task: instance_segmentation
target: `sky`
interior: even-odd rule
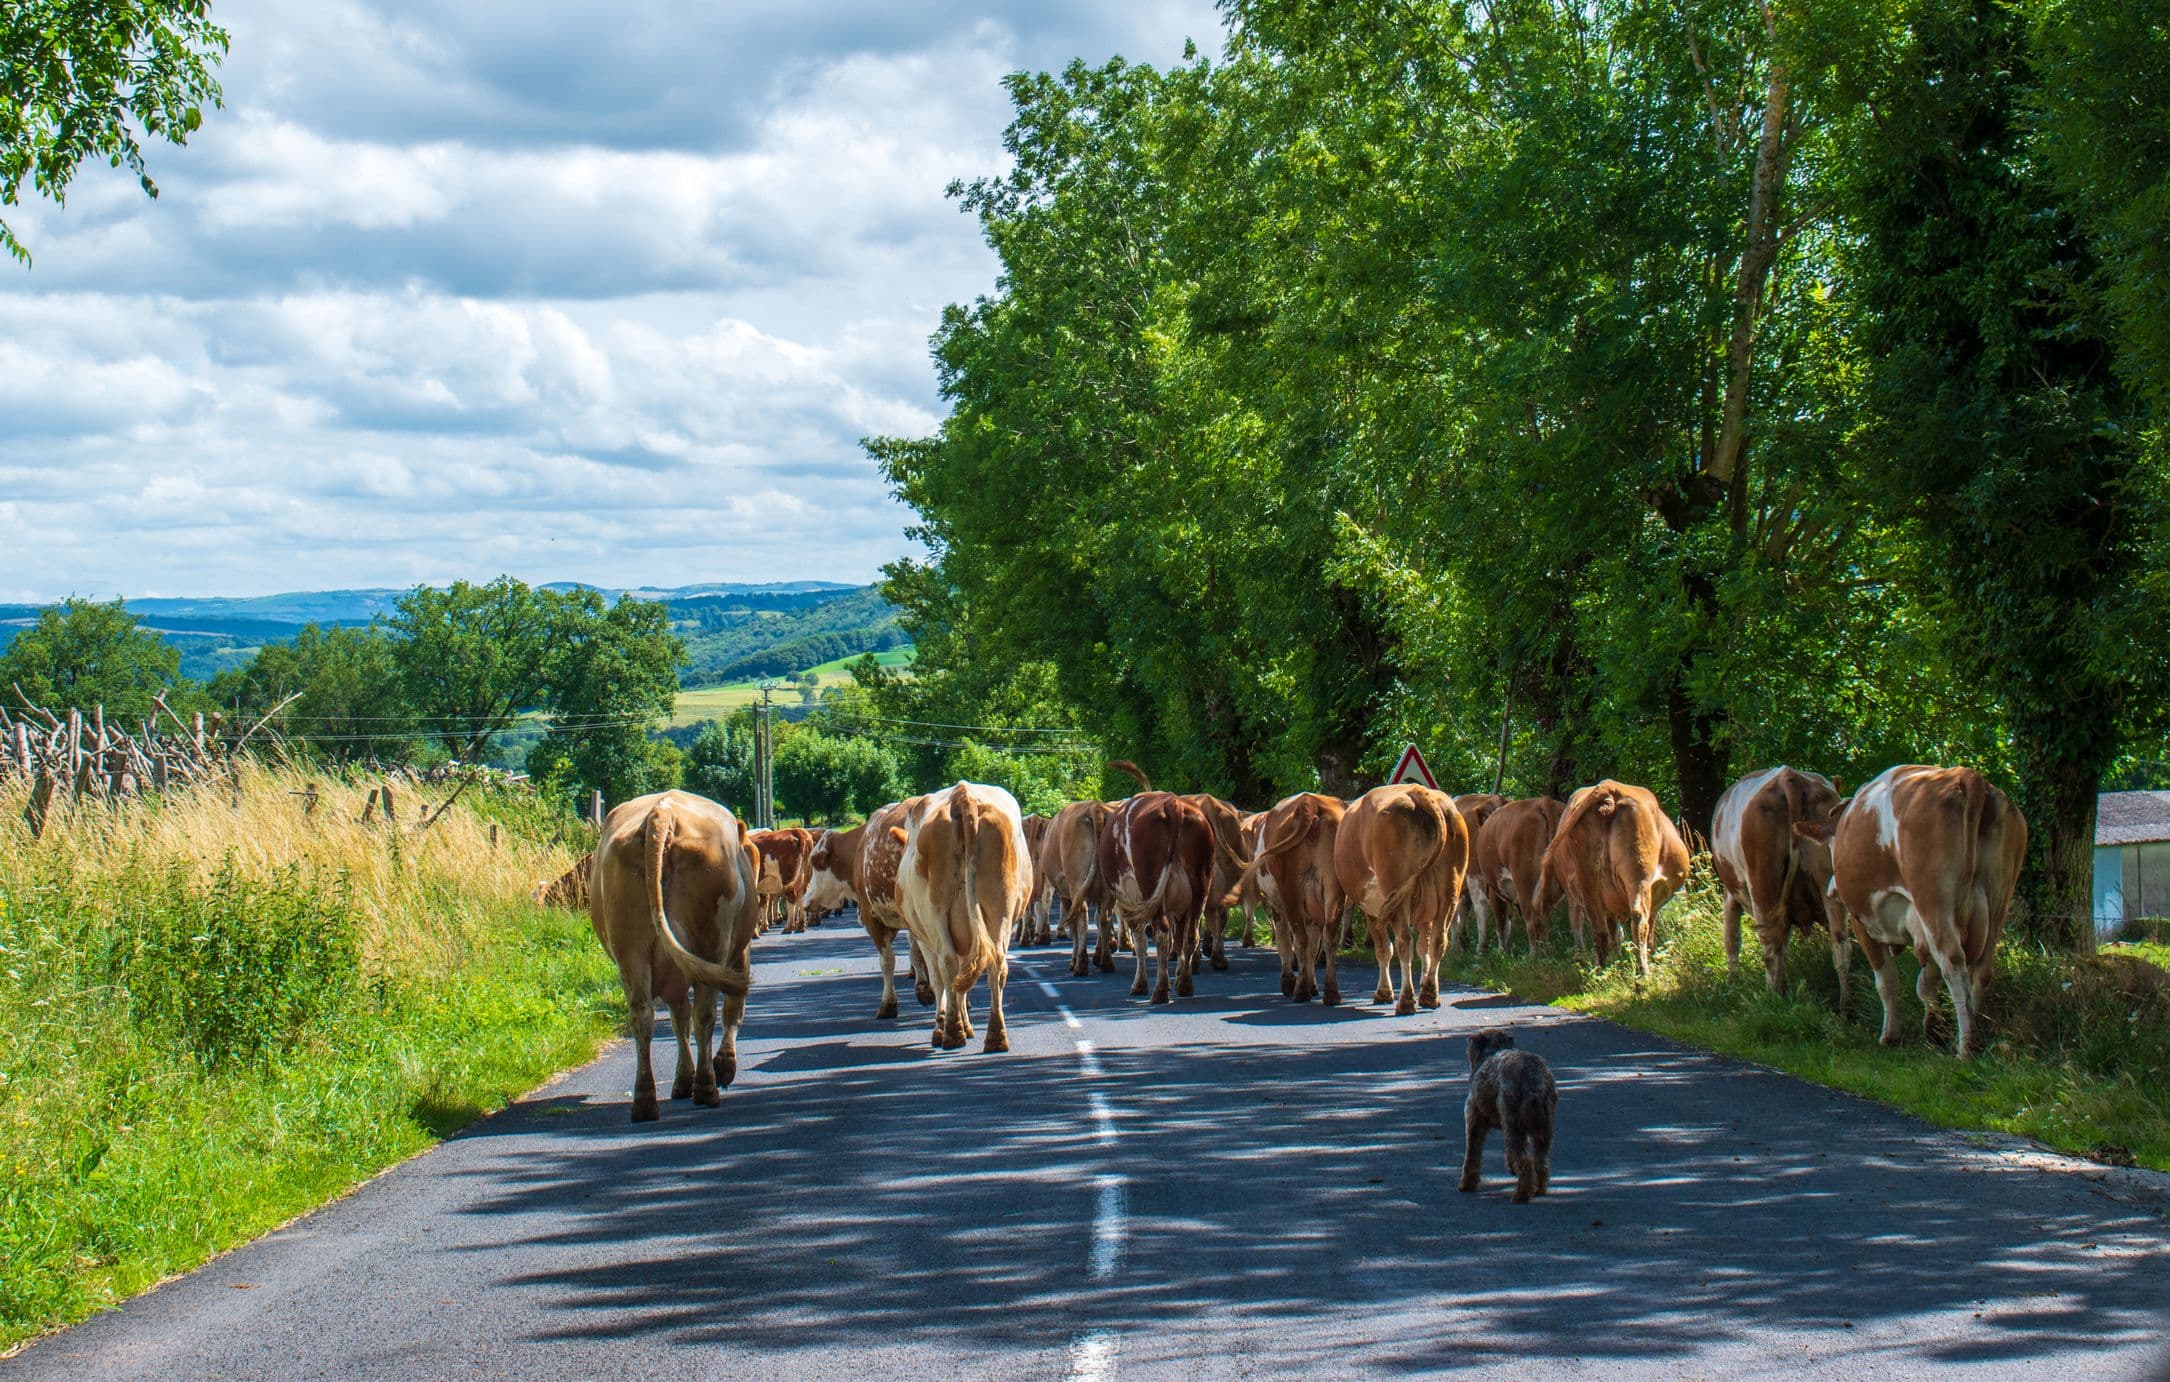
[[[514,577],[623,586],[796,579],[867,580],[915,547],[860,437],[931,432],[941,412],[926,345],[943,306],[993,291],[996,262],[945,186],[1003,169],[1004,73],[1108,58],[1177,62],[1188,37],[1217,52],[1222,30],[1211,0],[870,0],[581,4],[544,0],[215,0],[233,48],[220,73],[226,101],[184,149],[150,146],[156,201],[104,165],[85,166],[61,208],[30,200],[4,213],[36,257],[29,270],[0,259],[0,600],[257,593]]]

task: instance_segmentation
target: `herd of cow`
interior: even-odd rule
[[[1154,1003],[1191,995],[1200,962],[1224,969],[1225,918],[1232,907],[1269,913],[1285,997],[1339,1003],[1336,957],[1348,908],[1363,912],[1377,964],[1376,1001],[1404,1015],[1438,1004],[1441,959],[1473,926],[1475,946],[1507,945],[1515,921],[1534,952],[1563,903],[1576,945],[1605,963],[1617,943],[1648,972],[1656,917],[1690,877],[1690,850],[1649,789],[1608,780],[1578,790],[1566,801],[1447,794],[1416,784],[1382,786],[1352,800],[1305,792],[1248,815],[1212,795],[1157,792],[1132,764],[1141,791],[1117,802],[1076,802],[1051,817],[1027,816],[1004,788],[966,782],[883,807],[854,829],[746,831],[724,805],[677,790],[626,801],[607,816],[595,854],[537,896],[588,907],[598,936],[618,967],[636,1041],[635,1121],[659,1116],[649,1051],[655,997],[670,1006],[679,1051],[673,1096],[713,1106],[736,1073],[736,1039],[750,983],[749,946],[772,921],[794,931],[851,901],[882,961],[881,1019],[898,1016],[893,938],[904,933],[916,997],[935,1009],[933,1045],[954,1050],[974,1034],[967,998],[983,974],[989,985],[985,1051],[1007,1050],[1003,998],[1011,943],[1052,943],[1051,900],[1061,898],[1073,974],[1088,974],[1088,932],[1098,927],[1091,962],[1108,971],[1124,945],[1136,956],[1132,994],[1146,994],[1148,950],[1155,952]],[[1852,938],[1862,943],[1883,1005],[1883,1042],[1900,1040],[1898,947],[1911,947],[1922,962],[1917,994],[1931,1008],[1939,976],[1951,996],[1961,1055],[1974,1051],[1977,1013],[2025,851],[2026,822],[2000,791],[1971,769],[1910,765],[1889,769],[1844,801],[1832,779],[1783,766],[1748,775],[1723,794],[1714,817],[1710,856],[1722,889],[1727,961],[1737,965],[1741,914],[1751,917],[1773,990],[1782,989],[1785,945],[1792,930],[1826,928],[1844,999]],[[723,1033],[710,1058],[721,996]]]

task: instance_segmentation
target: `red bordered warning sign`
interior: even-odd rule
[[[1438,784],[1417,746],[1412,743],[1406,747],[1399,759],[1389,780],[1389,784],[1418,783],[1438,791]]]

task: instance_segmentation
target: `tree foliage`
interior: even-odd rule
[[[2107,171],[2083,131],[2157,101],[2162,60],[2139,23],[2093,0],[1940,9],[1891,0],[1809,8],[1736,1],[1369,5],[1231,0],[1228,52],[1161,71],[1119,63],[1011,78],[1010,171],[954,189],[1002,262],[997,292],[946,312],[933,351],[949,412],[935,436],[871,440],[930,555],[891,568],[884,589],[920,645],[913,681],[861,674],[885,716],[955,724],[1068,727],[1166,781],[1262,804],[1288,789],[1360,790],[1416,738],[1456,787],[1561,792],[1604,775],[1649,781],[1699,831],[1729,780],[1783,760],[1858,780],[1898,760],[1972,761],[2012,787],[2048,836],[2082,839],[2097,781],[2162,698],[2139,592],[2160,591],[2160,445],[2143,384],[2118,387],[2108,341],[2130,380],[2148,376],[2161,121],[2118,130],[2131,156]],[[1995,42],[1932,58],[1931,23],[1995,28]],[[2085,908],[2083,880],[2044,869],[2043,914]]]
[[[119,600],[107,603],[71,598],[45,610],[0,653],[0,692],[13,699],[16,688],[30,701],[59,714],[74,708],[88,714],[101,704],[107,716],[124,725],[147,721],[155,712],[156,697],[174,682],[180,654],[144,628]]]
[[[228,34],[211,21],[209,0],[13,0],[0,11],[0,205],[17,206],[25,181],[40,195],[60,204],[83,159],[98,159],[130,172],[148,196],[158,195],[141,148],[144,139],[165,139],[179,146],[200,126],[204,107],[219,105],[222,93],[211,72],[227,51]],[[27,264],[31,254],[4,219],[0,219],[0,248]]]

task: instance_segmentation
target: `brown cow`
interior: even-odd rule
[[[813,831],[795,827],[753,831],[750,837],[762,853],[764,875],[772,862],[775,868],[775,889],[770,902],[770,922],[782,924],[786,933],[804,932],[808,923],[803,901],[811,876],[810,856],[817,841]]]
[[[1976,1051],[1976,1017],[1993,976],[1996,952],[2026,850],[2027,822],[2002,792],[1970,768],[1902,764],[1874,778],[1832,817],[1795,823],[1795,835],[1829,844],[1832,870],[1829,898],[1833,922],[1842,909],[1873,968],[1884,1012],[1881,1040],[1888,1045],[1899,1041],[1900,978],[1892,955],[1896,947],[1911,945],[1921,965],[1916,991],[1925,1006],[1924,1030],[1927,1034],[1939,972],[1953,1001],[1959,1055]]]
[[[1183,799],[1200,808],[1214,834],[1215,869],[1198,935],[1202,953],[1216,970],[1226,970],[1225,933],[1228,914],[1249,857],[1242,827],[1242,815],[1233,805],[1215,796],[1203,793],[1186,795]]]
[[[1841,802],[1836,784],[1820,775],[1781,766],[1752,773],[1733,784],[1721,797],[1714,812],[1711,854],[1722,892],[1723,937],[1729,973],[1737,973],[1742,910],[1750,914],[1763,952],[1768,987],[1776,994],[1785,988],[1785,949],[1791,930],[1827,925],[1839,989],[1838,1012],[1850,1011],[1850,944],[1846,925],[1831,924],[1825,913],[1830,879],[1830,858],[1827,844],[1795,835],[1794,823],[1832,817]]]
[[[1462,817],[1471,841],[1472,855],[1472,870],[1465,875],[1463,890],[1456,900],[1452,919],[1448,932],[1448,945],[1458,945],[1466,927],[1466,917],[1473,907],[1472,891],[1475,885],[1474,860],[1475,843],[1486,820],[1511,799],[1497,793],[1468,793],[1454,797],[1455,807]]]
[[[1548,797],[1509,801],[1487,816],[1473,842],[1471,871],[1464,891],[1476,923],[1475,950],[1481,954],[1486,948],[1490,928],[1496,919],[1501,951],[1507,948],[1512,917],[1520,914],[1529,951],[1534,954],[1549,932],[1549,914],[1537,912],[1533,903],[1544,854],[1566,809],[1563,803]]]
[[[1373,1002],[1384,1003],[1395,998],[1391,978],[1393,957],[1400,956],[1404,985],[1395,1011],[1404,1016],[1439,1004],[1437,964],[1442,956],[1447,917],[1460,893],[1469,858],[1468,830],[1451,797],[1430,788],[1404,783],[1375,788],[1350,804],[1337,829],[1334,847],[1335,872],[1345,895],[1365,912],[1380,977]]]
[[[1129,931],[1137,962],[1132,994],[1145,994],[1146,950],[1156,940],[1159,948],[1158,975],[1151,1002],[1169,1002],[1171,959],[1175,968],[1175,993],[1192,996],[1197,927],[1213,878],[1215,843],[1212,828],[1197,805],[1167,792],[1145,792],[1118,803],[1098,840],[1098,868],[1106,883],[1109,906],[1102,923],[1111,911]]]
[[[1051,823],[1051,818],[1037,813],[1024,815],[1023,823],[1029,856],[1033,866],[1032,903],[1024,924],[1019,931],[1017,943],[1021,945],[1044,945],[1053,943],[1053,932],[1050,916],[1053,890],[1041,858],[1041,848]]]
[[[1691,858],[1677,828],[1648,789],[1605,779],[1572,795],[1542,860],[1534,904],[1537,914],[1547,917],[1564,897],[1567,902],[1579,950],[1589,927],[1599,966],[1607,963],[1617,927],[1633,937],[1640,974],[1648,975],[1656,915],[1687,880]]]
[[[1308,1002],[1314,991],[1316,967],[1325,964],[1322,1002],[1329,1007],[1341,1002],[1336,965],[1338,930],[1347,901],[1335,864],[1335,844],[1346,809],[1341,800],[1314,792],[1288,796],[1261,817],[1254,840],[1255,862],[1242,878],[1273,906],[1275,943],[1280,957],[1282,993],[1297,1002]]]
[[[748,953],[758,919],[753,854],[729,809],[692,793],[669,791],[637,798],[613,808],[603,823],[591,879],[591,919],[596,935],[618,968],[637,1057],[631,1119],[645,1122],[659,1117],[650,1053],[654,997],[661,996],[670,1009],[679,1052],[672,1096],[713,1107],[736,1074],[736,1037],[750,983]],[[719,992],[723,1000],[723,1039],[712,1060],[710,1055]],[[689,1049],[688,1030],[696,1032],[695,1049]]]
[[[560,907],[570,910],[586,910],[589,904],[589,884],[594,857],[592,851],[580,858],[573,867],[554,880],[539,883],[531,895],[536,905]]]
[[[893,938],[905,929],[897,902],[897,877],[903,849],[888,833],[890,827],[903,821],[902,810],[910,803],[893,803],[876,811],[865,824],[847,831],[828,831],[817,843],[810,857],[812,880],[808,890],[818,903],[847,896],[856,904],[863,927],[877,950],[881,965],[883,992],[876,1018],[898,1017],[894,975]],[[937,997],[908,931],[908,966],[917,999],[924,1006],[934,1004]]]
[[[1010,933],[1032,902],[1032,870],[1020,812],[1012,794],[1000,787],[961,782],[948,789],[915,800],[904,828],[890,827],[890,837],[905,837],[899,876],[900,909],[937,989],[938,1000],[932,1044],[941,1049],[960,1048],[971,1033],[968,1010],[969,991],[983,972],[990,987],[990,1013],[983,1051],[1008,1051],[1004,1005]]]
[[[1093,912],[1099,913],[1102,946],[1096,956],[1102,971],[1113,969],[1112,948],[1107,944],[1112,927],[1106,905],[1106,884],[1099,871],[1097,839],[1113,809],[1107,802],[1089,801],[1066,805],[1050,822],[1041,845],[1038,862],[1052,889],[1061,896],[1064,922],[1071,932],[1071,973],[1080,977],[1090,972],[1086,958],[1089,924]]]

